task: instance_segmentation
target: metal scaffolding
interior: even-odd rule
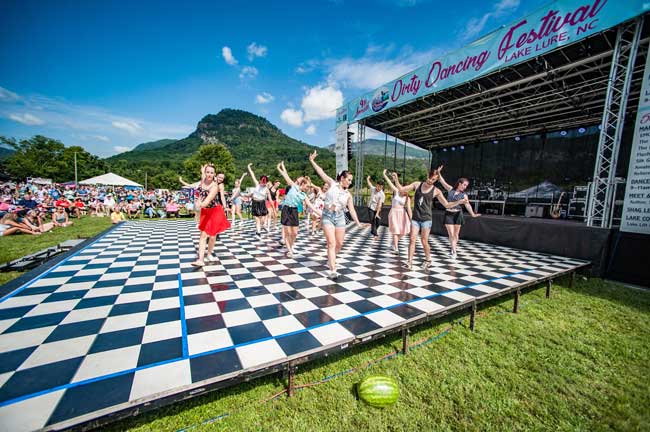
[[[356,162],[354,176],[355,180],[354,201],[355,205],[359,206],[363,204],[363,198],[361,192],[364,182],[364,148],[363,150],[365,139],[365,125],[363,121],[357,123],[358,124]]]
[[[635,20],[621,24],[618,28],[609,74],[605,101],[593,178],[590,191],[587,212],[587,222],[589,226],[611,227],[614,204],[614,198],[616,169],[633,73],[643,25],[643,16]]]

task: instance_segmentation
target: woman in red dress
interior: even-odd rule
[[[197,202],[201,208],[200,219],[198,227],[201,232],[199,243],[198,259],[191,265],[201,267],[205,265],[205,261],[210,262],[216,261],[212,254],[214,247],[217,235],[231,227],[224,211],[225,198],[224,191],[224,183],[225,175],[222,173],[216,173],[213,165],[209,164],[202,167],[202,178],[197,191],[199,195]],[[206,240],[208,245],[208,253],[206,258],[205,251]]]

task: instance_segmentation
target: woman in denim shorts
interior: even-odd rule
[[[316,172],[329,187],[324,200],[324,205],[322,213],[322,227],[326,238],[327,244],[328,266],[330,270],[327,277],[331,279],[336,279],[340,276],[336,269],[336,257],[342,248],[345,236],[346,223],[344,210],[347,208],[357,226],[361,227],[362,225],[359,220],[354,207],[352,197],[348,189],[352,183],[353,175],[348,171],[343,171],[337,176],[336,181],[329,177],[316,162],[317,150],[310,155],[309,159]]]

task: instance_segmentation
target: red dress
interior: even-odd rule
[[[209,204],[209,205],[201,209],[200,213],[199,230],[211,236],[215,236],[220,233],[231,227],[220,202],[220,193],[217,193],[213,200]],[[198,192],[201,202],[208,196],[209,191],[204,189],[199,185]]]

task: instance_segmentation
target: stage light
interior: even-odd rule
[[[443,148],[443,152],[446,152],[447,150],[447,148]]]
[[[457,149],[455,147],[451,147],[451,150],[454,151]]]
[[[497,140],[493,140],[493,144],[498,144],[499,141]]]
[[[460,150],[464,150],[465,149],[464,145],[461,145],[460,148]]]
[[[513,139],[518,142],[522,139],[518,136],[517,136]]]
[[[564,131],[564,130],[560,132],[561,137],[562,136],[566,136],[567,135],[567,131]]]
[[[586,129],[584,127],[580,127],[578,130],[579,133],[581,134],[586,132]]]
[[[598,126],[598,130],[602,130],[602,125],[599,124]]]

